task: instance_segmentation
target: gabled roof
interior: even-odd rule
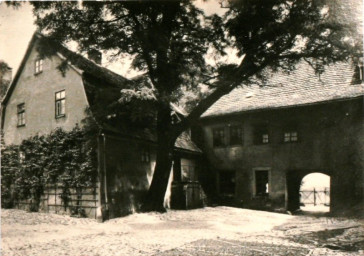
[[[221,98],[202,115],[203,118],[232,114],[257,110],[271,109],[293,107],[354,98],[363,97],[364,93],[364,88],[363,83],[359,84],[352,84],[354,72],[354,68],[348,63],[340,63],[327,67],[324,73],[319,76],[315,74],[314,70],[304,61],[297,66],[296,70],[288,74],[282,72],[272,73],[263,87],[257,85],[243,86],[235,89],[230,93]]]
[[[14,89],[23,70],[27,60],[33,48],[36,44],[37,40],[46,40],[50,47],[55,47],[57,53],[60,54],[60,57],[66,59],[70,62],[69,65],[79,71],[82,77],[85,90],[89,103],[96,100],[104,107],[106,105],[116,101],[120,98],[119,93],[122,88],[127,88],[132,84],[137,82],[137,79],[129,80],[105,68],[70,50],[58,43],[53,42],[43,35],[37,32],[33,36],[28,45],[28,47],[16,74],[1,104],[4,106],[2,110],[3,111],[2,118],[4,118],[5,107]],[[176,140],[175,147],[178,149],[200,153],[201,151],[192,141],[190,137],[184,134],[183,134]],[[141,132],[136,134],[127,133],[132,137],[155,142],[157,138],[153,135],[149,135]],[[173,104],[171,106],[172,110],[180,114],[182,110]],[[113,128],[116,132],[119,129]],[[2,125],[4,123],[2,119]]]
[[[61,56],[71,61],[71,66],[75,67],[81,71],[85,73],[89,74],[102,80],[112,85],[119,86],[127,86],[128,83],[132,83],[131,81],[105,68],[100,66],[84,57],[71,51],[62,45],[58,43],[53,42],[43,35],[35,31],[29,43],[25,54],[20,65],[16,74],[3,100],[2,104],[6,105],[23,70],[27,60],[33,48],[38,40],[47,40],[47,43],[54,47]]]

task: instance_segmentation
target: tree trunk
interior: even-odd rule
[[[172,160],[173,146],[172,149],[169,145],[168,141],[160,141],[158,146],[156,164],[153,176],[152,182],[149,189],[143,205],[142,207],[142,211],[152,211],[165,212],[164,203],[164,199],[167,187],[172,165]]]
[[[172,135],[173,134],[171,126],[171,113],[170,109],[169,105],[161,105],[158,110],[157,123],[157,134],[158,144],[157,151],[156,164],[153,176],[152,182],[149,189],[146,197],[142,206],[142,211],[152,211],[165,212],[164,203],[164,199],[167,187],[172,165],[174,144],[177,137]]]

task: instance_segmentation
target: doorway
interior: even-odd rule
[[[330,212],[330,176],[325,174],[316,172],[317,173],[311,173],[303,177],[301,181],[300,188],[300,208],[302,211],[317,212]]]

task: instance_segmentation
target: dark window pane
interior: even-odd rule
[[[219,180],[220,186],[220,194],[225,195],[235,195],[235,172],[231,171],[221,171],[220,174],[220,182]]]
[[[213,146],[224,146],[225,144],[225,135],[224,128],[215,128],[217,129],[213,129]]]
[[[242,144],[243,140],[242,136],[243,132],[242,131],[242,127],[240,126],[231,126],[230,129],[230,145],[237,145]]]
[[[269,143],[269,135],[268,130],[266,126],[256,126],[254,130],[254,144],[265,144]]]
[[[268,191],[269,181],[268,171],[255,171],[256,190],[256,195],[259,196],[266,196],[268,195]]]

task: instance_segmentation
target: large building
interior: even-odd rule
[[[96,111],[106,108],[120,98],[120,90],[137,81],[129,80],[101,66],[101,55],[94,51],[90,56],[91,61],[70,51],[65,47],[53,43],[40,34],[35,33],[30,42],[20,66],[2,103],[2,128],[6,145],[19,145],[24,140],[35,135],[47,135],[59,127],[68,132],[78,125],[82,127],[83,121],[91,116],[98,121]],[[145,131],[125,130],[110,122],[99,127],[95,133],[98,138],[97,152],[98,156],[98,179],[97,186],[92,190],[88,190],[81,200],[77,200],[85,210],[89,217],[105,218],[102,209],[108,209],[108,217],[114,217],[129,213],[137,208],[151,181],[155,164],[156,137],[152,132]],[[169,189],[166,194],[165,202],[166,206],[174,204],[181,208],[188,208],[200,205],[199,194],[199,188],[196,171],[197,161],[202,153],[191,140],[187,133],[182,135],[176,140],[174,156],[174,171],[175,181],[173,186],[175,191],[180,191],[181,195],[174,195],[183,205],[170,201],[173,176],[171,174]],[[58,188],[52,188],[45,192],[41,208],[46,211],[60,212],[65,210]],[[47,43],[49,47],[55,47],[55,55],[43,59],[39,54],[37,46],[41,43]],[[65,73],[60,72],[59,67],[67,58],[69,62]],[[179,118],[183,114],[176,106],[172,106],[175,117]]]
[[[269,75],[266,82],[260,85],[243,86],[223,97],[203,114],[201,121],[202,135],[199,144],[206,155],[210,169],[202,177],[207,181],[206,191],[217,191],[215,195],[219,202],[243,207],[276,210],[295,210],[299,208],[299,190],[302,179],[305,175],[316,172],[327,174],[331,179],[331,211],[336,212],[364,203],[364,154],[363,97],[364,93],[362,67],[355,67],[344,62],[328,67],[324,73],[317,75],[307,63],[300,63],[296,70],[288,74],[280,72]]]

